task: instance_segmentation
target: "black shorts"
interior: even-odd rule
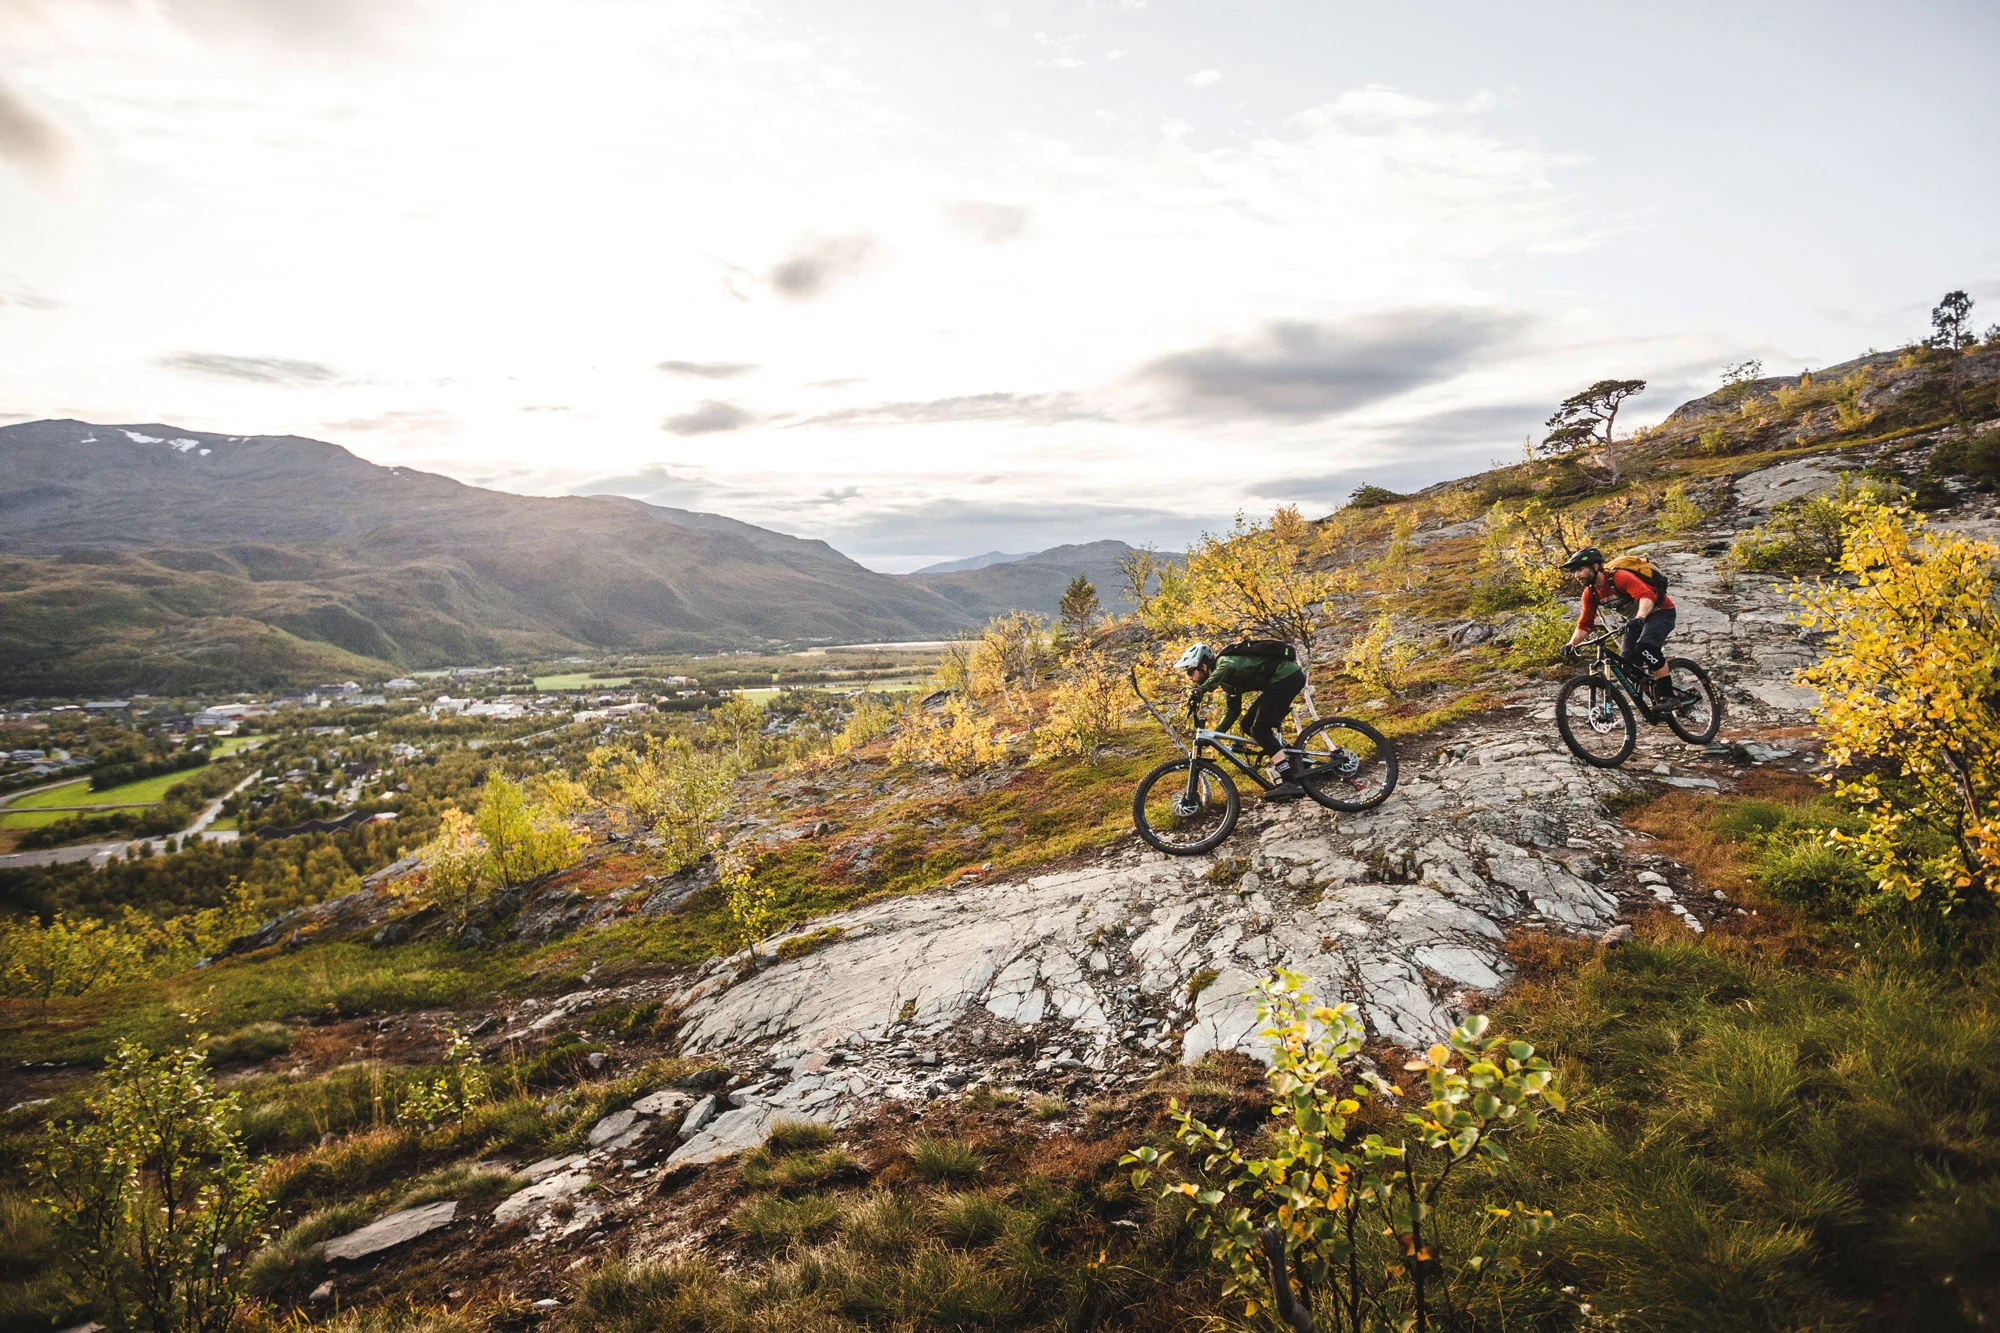
[[[1275,755],[1283,746],[1277,729],[1290,712],[1294,702],[1306,684],[1306,676],[1302,670],[1275,681],[1260,693],[1245,717],[1245,733],[1258,741],[1269,755]]]
[[[1658,672],[1665,664],[1662,648],[1675,626],[1676,613],[1673,608],[1657,608],[1646,617],[1628,621],[1623,629],[1622,652],[1627,662],[1637,664],[1649,672]]]

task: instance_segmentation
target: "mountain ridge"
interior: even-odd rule
[[[930,639],[971,627],[971,615],[932,591],[865,568],[821,541],[788,536],[724,517],[663,508],[620,497],[529,497],[488,490],[419,470],[370,464],[337,445],[296,436],[229,436],[151,423],[110,426],[53,419],[0,428],[0,596],[13,648],[0,668],[0,689],[28,692],[223,683],[275,684],[285,675],[333,669],[387,671],[584,650],[673,651],[856,639]]]

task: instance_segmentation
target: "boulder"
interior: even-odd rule
[[[687,1140],[667,1160],[667,1167],[708,1164],[763,1144],[770,1125],[777,1118],[778,1110],[769,1106],[752,1104],[719,1115],[703,1130]]]
[[[649,1127],[636,1110],[629,1108],[604,1117],[593,1126],[588,1137],[589,1145],[594,1148],[620,1148],[638,1140]]]
[[[588,1159],[582,1154],[565,1156],[546,1158],[531,1164],[518,1173],[534,1184],[554,1175],[582,1167]]]
[[[560,1201],[571,1199],[592,1185],[591,1177],[578,1170],[560,1172],[514,1193],[496,1207],[493,1216],[495,1223],[504,1224],[531,1217],[546,1211]]]
[[[631,1109],[641,1115],[662,1119],[679,1119],[695,1100],[691,1093],[675,1089],[660,1089],[636,1100]]]
[[[330,1260],[357,1260],[412,1241],[449,1224],[454,1220],[458,1207],[457,1201],[445,1201],[393,1213],[358,1230],[325,1242],[322,1248],[323,1256]]]
[[[677,1133],[677,1138],[684,1143],[691,1139],[711,1122],[716,1116],[720,1107],[718,1096],[711,1093],[693,1104],[683,1119]]]

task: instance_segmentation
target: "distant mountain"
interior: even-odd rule
[[[1135,609],[1123,592],[1120,562],[1136,549],[1119,540],[1102,540],[1084,544],[1066,545],[984,566],[950,572],[921,571],[899,577],[954,603],[977,623],[1016,608],[1054,617],[1061,596],[1071,580],[1079,574],[1089,577],[1107,611],[1123,612]],[[1178,563],[1182,556],[1162,553],[1162,558]]]
[[[75,421],[41,421],[0,428],[0,694],[275,684],[299,678],[603,650],[665,651],[824,641],[923,639],[973,626],[976,613],[923,585],[870,571],[825,545],[728,519],[613,497],[527,497],[481,489],[430,473],[372,464],[331,443],[296,437],[224,436],[163,425],[101,426]]]
[[[1015,562],[1031,558],[1033,553],[1012,554],[996,551],[992,551],[985,554],[937,563],[915,570],[915,574],[935,574],[964,572],[982,569],[998,564]]]

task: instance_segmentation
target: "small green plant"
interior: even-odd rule
[[[1384,610],[1367,632],[1351,641],[1343,656],[1342,663],[1349,676],[1365,691],[1400,697],[1400,691],[1409,684],[1410,671],[1417,658],[1417,646],[1399,634],[1388,611]]]
[[[1558,602],[1551,600],[1543,603],[1528,615],[1513,631],[1509,664],[1517,669],[1544,666],[1555,661],[1573,632],[1573,622],[1567,608]]]
[[[940,1195],[933,1208],[938,1230],[948,1242],[961,1248],[975,1248],[986,1244],[999,1237],[1006,1225],[1009,1210],[993,1199],[978,1192]]]
[[[979,1173],[983,1166],[983,1160],[970,1144],[958,1139],[919,1134],[910,1141],[908,1150],[914,1169],[925,1179],[935,1181],[969,1178]]]
[[[1533,1237],[1553,1228],[1553,1213],[1522,1207],[1489,1207],[1464,1254],[1447,1254],[1442,1238],[1465,1230],[1444,1225],[1443,1212],[1467,1209],[1446,1189],[1455,1172],[1507,1161],[1504,1139],[1537,1124],[1537,1103],[1561,1110],[1550,1066],[1527,1043],[1486,1036],[1487,1020],[1471,1017],[1404,1069],[1423,1077],[1429,1099],[1401,1116],[1405,1132],[1396,1143],[1377,1132],[1353,1140],[1349,1128],[1365,1097],[1405,1095],[1376,1074],[1351,1070],[1366,1033],[1352,1005],[1314,1006],[1302,976],[1282,969],[1263,983],[1259,1010],[1273,1057],[1268,1152],[1249,1157],[1226,1130],[1212,1128],[1172,1103],[1192,1179],[1160,1184],[1160,1196],[1191,1200],[1195,1233],[1229,1269],[1228,1291],[1244,1297],[1246,1317],[1269,1307],[1294,1328],[1311,1328],[1316,1314],[1338,1331],[1390,1326],[1422,1331],[1453,1320],[1452,1308],[1484,1274],[1509,1262],[1504,1233],[1518,1228]],[[1146,1146],[1125,1155],[1135,1189],[1144,1189],[1173,1154]]]
[[[773,1195],[760,1196],[740,1206],[730,1217],[731,1228],[751,1241],[770,1249],[782,1249],[794,1242],[813,1239],[830,1232],[840,1222],[842,1214],[839,1201],[831,1194],[813,1193],[794,1199]]]
[[[1705,428],[1698,438],[1698,447],[1701,453],[1710,456],[1724,455],[1730,451],[1732,442],[1724,425],[1719,421]]]
[[[1700,527],[1706,515],[1701,506],[1689,496],[1684,483],[1676,482],[1668,486],[1664,495],[1658,521],[1659,530],[1668,534],[1679,534],[1692,531]]]
[[[487,1101],[491,1080],[482,1065],[476,1044],[452,1027],[442,1074],[411,1089],[397,1112],[397,1120],[427,1132],[443,1125],[460,1122],[472,1109]]]
[[[825,926],[801,935],[796,935],[781,941],[776,950],[776,957],[782,961],[790,961],[810,955],[819,949],[842,938],[846,933],[843,927],[835,926]]]
[[[758,878],[748,866],[733,864],[724,869],[717,882],[726,895],[727,906],[737,943],[748,951],[754,961],[757,942],[767,935],[777,915],[775,885],[768,880]]]
[[[1352,491],[1346,507],[1358,509],[1373,508],[1401,502],[1409,497],[1374,484],[1365,484]]]
[[[245,1261],[262,1238],[260,1227],[267,1205],[235,1125],[237,1096],[216,1093],[206,1074],[206,1054],[197,1043],[155,1056],[131,1041],[122,1041],[92,1100],[94,1118],[51,1126],[34,1163],[34,1178],[63,1238],[63,1251],[74,1271],[118,1328],[149,1327],[157,1333],[222,1333],[234,1323],[242,1300]]]
[[[282,1024],[271,1022],[261,1022],[247,1025],[211,1042],[208,1047],[209,1059],[213,1065],[236,1063],[256,1063],[289,1051],[293,1043],[293,1032]]]

